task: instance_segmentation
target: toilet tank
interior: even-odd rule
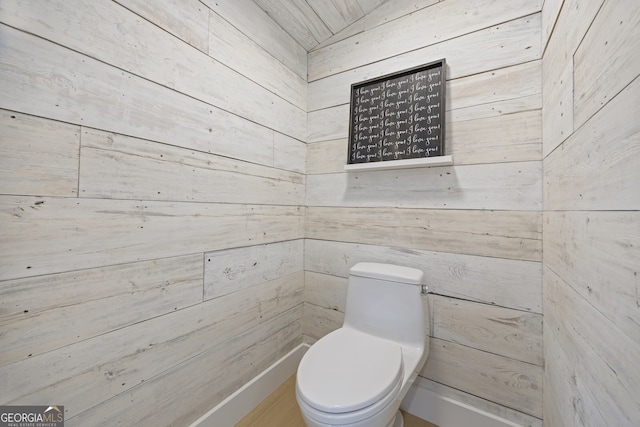
[[[358,263],[351,268],[348,285],[344,325],[379,337],[406,344],[423,346],[427,332],[425,321],[424,308],[421,293],[422,289],[423,275],[422,271],[412,268],[388,264],[374,263]]]

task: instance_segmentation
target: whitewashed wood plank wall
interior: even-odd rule
[[[109,425],[188,425],[302,341],[306,109],[306,54],[260,10],[242,10],[236,1],[215,10],[196,0],[151,3],[139,0],[9,1],[0,3],[0,375],[2,404],[64,404],[68,426]],[[250,21],[255,34],[237,24],[238,15]]]
[[[584,2],[572,0],[546,0],[543,11],[545,48],[543,61],[544,217],[543,229],[544,299],[544,421],[548,426],[637,426],[640,421],[640,373],[637,362],[640,357],[640,149],[640,5],[634,0]]]
[[[0,404],[65,404],[68,425],[187,425],[304,339],[313,342],[342,324],[348,268],[359,261],[391,262],[424,269],[431,294],[423,300],[430,315],[431,354],[422,374],[431,389],[526,426],[564,426],[635,425],[640,417],[640,374],[635,365],[640,352],[639,271],[640,225],[639,56],[640,5],[632,0],[525,0],[357,1],[365,16],[307,53],[252,1],[180,0],[169,2],[87,0],[26,2],[7,0],[0,2],[0,378]],[[447,153],[454,155],[454,167],[377,172],[344,173],[350,84],[445,57],[447,61]],[[308,37],[323,37],[319,27]]]
[[[335,37],[309,53],[309,110],[305,238],[305,312],[303,328],[310,340],[317,339],[339,326],[343,318],[345,286],[349,267],[360,261],[390,262],[423,269],[431,293],[426,300],[431,318],[431,354],[421,376],[450,389],[457,389],[462,401],[474,401],[481,409],[508,418],[521,425],[541,426],[542,411],[543,352],[542,343],[542,53],[542,1],[522,1],[449,0],[436,2],[389,2],[378,8],[402,13],[389,13],[388,19],[378,19],[375,11],[343,32],[350,37]],[[453,155],[454,167],[345,173],[348,120],[349,87],[353,83],[443,58],[447,59],[447,153]]]

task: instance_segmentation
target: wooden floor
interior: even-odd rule
[[[292,376],[235,426],[237,427],[305,427],[304,422],[295,398],[295,376]],[[437,426],[405,412],[403,412],[405,427],[437,427]]]

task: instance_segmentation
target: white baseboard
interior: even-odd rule
[[[252,380],[193,423],[190,427],[232,427],[237,423],[295,373],[302,357],[310,346],[306,344],[300,344]]]
[[[267,369],[193,423],[190,427],[231,427],[235,425],[285,381],[295,373],[302,357],[310,346],[306,344],[300,344]],[[522,425],[500,417],[458,400],[451,396],[447,396],[429,389],[433,388],[430,381],[418,377],[402,403],[402,409],[420,418],[442,427],[458,427],[463,426],[486,427],[518,427]]]
[[[521,425],[482,410],[478,408],[464,403],[447,396],[440,394],[428,389],[428,381],[418,377],[405,398],[402,403],[401,408],[414,415],[441,427],[458,427],[463,426],[486,427],[521,427]]]

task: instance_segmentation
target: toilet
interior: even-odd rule
[[[426,360],[428,353],[428,333],[422,300],[423,272],[417,269],[381,263],[358,263],[350,269],[344,321],[342,327],[328,334],[316,342],[304,355],[298,367],[296,381],[296,397],[307,427],[343,426],[348,427],[402,427],[404,423],[399,409],[400,404]]]

